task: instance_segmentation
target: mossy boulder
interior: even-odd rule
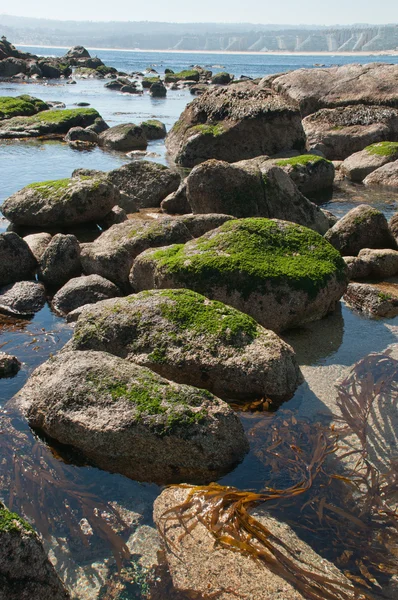
[[[22,95],[15,97],[10,97],[6,96],[0,97],[0,120],[7,119],[17,116],[30,116],[44,110],[48,110],[48,105],[40,99],[27,95]]]
[[[375,185],[387,187],[394,188],[398,189],[398,160],[393,161],[395,162],[390,162],[377,169],[370,174],[365,178],[364,183],[367,186]]]
[[[305,155],[293,156],[289,158],[275,159],[274,164],[284,170],[290,177],[296,185],[299,191],[305,195],[311,195],[324,190],[332,188],[335,175],[335,168],[332,162],[320,156],[311,154],[303,154]]]
[[[186,180],[187,190],[187,200],[193,212],[197,214],[216,213],[233,215],[237,217],[253,217],[257,216],[289,220],[311,228],[323,234],[328,230],[329,226],[328,220],[322,211],[299,191],[290,176],[266,157],[257,158],[232,164],[221,161],[212,160],[204,162],[193,169]]]
[[[103,469],[143,481],[155,481],[164,483],[190,481],[202,482],[216,479],[238,463],[249,449],[239,417],[225,403],[206,391],[170,382],[150,370],[104,352],[80,351],[65,351],[37,368],[22,389],[13,400],[26,417],[30,425],[62,443],[78,448],[90,462]]]
[[[143,88],[145,89],[149,89],[152,85],[161,82],[159,75],[154,77],[143,77],[142,81],[141,82]]]
[[[84,308],[76,324],[71,346],[75,350],[102,350],[149,368],[157,373],[174,381],[206,389],[224,399],[250,399],[270,398],[276,401],[282,401],[290,398],[302,380],[301,374],[293,350],[274,333],[263,328],[249,316],[219,302],[210,300],[195,292],[186,289],[145,291],[125,298],[108,300]]]
[[[162,139],[166,137],[167,133],[165,124],[159,120],[155,119],[151,119],[144,121],[139,124],[143,130],[148,140],[153,140]]]
[[[152,208],[159,207],[162,200],[169,194],[177,190],[180,184],[181,178],[178,172],[158,163],[143,160],[141,161],[133,161],[109,172],[107,176],[109,181],[123,193],[123,197],[118,204],[128,212],[135,212],[137,208]]]
[[[123,289],[130,289],[129,282],[129,273],[134,261],[139,254],[147,249],[174,243],[184,243],[193,237],[183,223],[166,218],[161,220],[130,219],[122,223],[114,225],[109,229],[101,234],[93,243],[85,244],[82,250],[81,257],[84,274],[97,274],[108,279]]]
[[[5,600],[70,600],[69,594],[60,580],[46,554],[39,538],[31,526],[17,514],[9,511],[0,501],[0,597]]]
[[[351,210],[343,217],[325,234],[325,238],[344,256],[356,256],[362,248],[395,248],[395,242],[389,230],[387,221],[382,212],[370,206],[362,204]]]
[[[188,69],[175,73],[165,73],[165,83],[172,83],[180,81],[199,81],[200,75],[199,71],[195,69]]]
[[[2,206],[2,213],[14,224],[38,227],[74,225],[87,222],[97,222],[107,215],[114,205],[118,204],[119,192],[105,176],[81,176],[71,178],[33,183],[27,186],[7,199]]]
[[[27,243],[19,236],[14,232],[0,233],[0,287],[19,281],[33,279],[37,266],[37,261]]]
[[[187,167],[192,167],[210,158],[214,158],[231,162],[263,155],[271,155],[286,150],[305,150],[305,136],[301,122],[301,116],[297,106],[268,89],[263,89],[252,82],[243,82],[226,88],[211,88],[188,105],[166,138],[166,146],[172,158],[178,163]]]
[[[114,126],[102,132],[99,136],[99,145],[115,150],[126,152],[133,150],[145,150],[147,147],[147,139],[144,132],[141,127],[132,123],[127,123]]]
[[[398,142],[380,142],[366,147],[365,149],[350,156],[343,162],[340,168],[345,177],[355,182],[361,182],[374,171],[382,166],[398,159]]]
[[[233,80],[233,76],[226,72],[219,72],[221,73],[214,74],[211,79],[211,83],[214,84],[223,85],[227,85]]]
[[[350,106],[342,106],[335,108],[326,108],[306,117],[303,121],[303,126],[306,133],[309,147],[321,151],[329,160],[343,160],[355,153],[374,143],[386,140],[398,140],[398,109],[387,106],[372,106],[361,104]]]
[[[321,318],[334,309],[336,304],[346,289],[345,263],[336,250],[318,234],[309,229],[286,221],[253,218],[228,221],[218,228],[184,245],[175,245],[142,253],[136,260],[130,275],[130,281],[135,291],[158,288],[188,288],[232,306],[251,316],[265,327],[277,332]]]
[[[44,110],[31,116],[19,117],[14,117],[0,122],[0,139],[15,138],[23,138],[36,137],[48,135],[64,135],[73,127],[79,126],[84,128],[94,123],[95,120],[100,117],[99,113],[94,109],[90,108],[78,108],[74,109],[64,109]]]

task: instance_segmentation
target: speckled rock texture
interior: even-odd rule
[[[79,307],[88,304],[94,304],[103,300],[115,297],[120,295],[120,290],[110,281],[98,275],[94,275],[83,276],[70,279],[54,296],[52,302],[53,308],[58,312],[65,315]]]
[[[384,282],[379,284],[357,283],[350,283],[344,296],[344,299],[348,305],[370,316],[391,318],[398,315],[398,283]]]
[[[21,363],[19,361],[16,357],[0,351],[0,378],[7,378],[15,376],[19,371],[21,367]]]
[[[51,288],[60,288],[72,278],[80,275],[82,270],[80,255],[80,245],[76,237],[70,234],[56,234],[48,245],[39,262],[39,267],[38,278]]]
[[[19,236],[13,232],[8,232],[4,233],[0,233],[0,286],[4,286],[10,283],[23,280],[32,279],[37,267],[37,261],[27,243]]]
[[[0,312],[4,312],[10,314],[18,316],[31,315],[41,310],[45,304],[46,300],[46,295],[44,286],[36,281],[22,281],[0,288]]]

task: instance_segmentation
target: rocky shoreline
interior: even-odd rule
[[[78,169],[69,178],[30,183],[5,201],[0,209],[11,225],[0,237],[0,313],[6,318],[32,316],[49,300],[54,311],[74,325],[72,340],[55,355],[39,366],[5,408],[53,443],[72,450],[84,463],[143,482],[201,485],[206,497],[208,484],[230,472],[246,455],[251,440],[233,406],[242,401],[275,408],[292,397],[304,379],[293,348],[279,336],[332,316],[342,298],[365,318],[390,318],[398,315],[398,212],[389,221],[374,207],[361,204],[339,219],[310,200],[342,178],[373,189],[389,187],[394,198],[398,188],[398,66],[382,64],[293,71],[257,80],[234,80],[227,72],[215,75],[199,66],[179,73],[116,74],[90,57],[84,48],[72,48],[62,69],[59,61],[40,63],[35,56],[18,52],[3,38],[0,49],[0,75],[41,78],[51,68],[51,77],[92,77],[107,78],[109,93],[144,94],[163,98],[169,89],[190,89],[196,96],[169,132],[158,119],[109,127],[94,108],[63,109],[30,96],[0,97],[0,139],[61,136],[68,144],[126,153],[146,150],[150,140],[163,138],[174,165],[168,167],[145,160],[134,161],[108,172]],[[319,598],[326,592],[317,578],[322,568],[333,579],[332,599],[364,598],[364,587],[346,579],[345,571],[320,557],[283,525],[262,512],[257,517],[262,527],[275,527],[284,545],[291,543],[315,568],[304,587],[286,571],[261,570],[251,558],[238,558],[229,548],[212,553],[213,538],[202,525],[173,552],[167,544],[181,541],[182,520],[167,537],[163,529],[165,512],[181,507],[191,492],[169,487],[155,503],[155,519],[163,545],[159,569],[166,567],[172,591],[167,593],[153,582],[144,597],[154,600],[219,597],[226,600],[242,593],[253,600]],[[38,539],[25,523],[0,504],[0,545],[25,545],[52,572]],[[30,600],[49,597],[70,597],[60,581],[28,574]],[[24,598],[14,580],[19,567],[0,554],[0,598]],[[13,377],[21,367],[17,356],[0,353],[0,378]],[[67,230],[88,225],[99,231],[93,242],[81,242]],[[248,589],[250,579],[259,577],[258,590]],[[243,574],[238,582],[230,574],[239,568]],[[303,568],[295,558],[293,571]],[[298,423],[292,418],[289,431]]]

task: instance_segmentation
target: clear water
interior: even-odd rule
[[[371,352],[382,351],[397,340],[398,319],[380,320],[368,319],[353,312],[342,304],[335,314],[286,335],[286,339],[294,348],[307,378],[287,406],[305,416],[331,415],[330,408],[309,378],[318,372],[331,387],[337,374]],[[67,498],[73,489],[92,493],[96,503],[116,503],[129,515],[130,525],[123,533],[124,539],[133,539],[131,549],[140,566],[156,544],[151,518],[153,501],[161,489],[156,486],[140,484],[120,476],[102,472],[89,466],[75,466],[72,459],[60,459],[60,454],[34,435],[19,419],[6,422],[6,433],[24,470],[37,474],[58,472]],[[77,86],[54,82],[29,84],[19,83],[0,83],[0,95],[32,94],[46,100],[60,100],[70,107],[81,101],[89,102],[112,125],[127,121],[138,122],[150,117],[160,118],[170,129],[192,96],[186,91],[169,91],[166,99],[154,100],[146,93],[142,96],[131,96],[104,89],[104,80],[78,80]],[[0,204],[11,194],[31,182],[68,177],[75,168],[81,167],[108,170],[116,167],[131,159],[123,154],[103,151],[97,148],[92,150],[74,150],[61,141],[0,141]],[[214,70],[226,70],[238,76],[243,74],[255,77],[321,63],[326,65],[350,63],[353,58],[338,56],[275,56],[126,52],[98,50],[97,54],[107,64],[130,73],[152,66],[161,72],[167,67],[179,70],[198,63]],[[24,365],[15,379],[0,380],[0,407],[4,405],[22,386],[33,369],[61,348],[72,336],[72,327],[46,307],[30,321],[17,321],[7,317],[0,317],[0,349],[17,355]],[[107,565],[114,570],[111,548],[103,539],[100,545],[91,541],[87,549],[71,537],[66,526],[66,514],[61,507],[56,534],[65,541],[60,546],[52,536],[46,538],[46,546],[57,558],[61,576],[68,574],[68,584],[82,600],[97,599]],[[390,192],[369,190],[361,186],[340,184],[331,198],[323,198],[322,205],[340,217],[357,204],[366,202],[382,210],[388,217],[397,210],[397,195]],[[264,482],[263,467],[251,451],[240,466],[222,479],[222,483],[244,488],[256,488]],[[152,142],[148,150],[156,155],[150,159],[167,163],[163,142]],[[8,497],[9,478],[0,459],[0,497]],[[63,55],[64,49],[27,48],[33,53]],[[242,421],[248,431],[261,416],[242,414]],[[45,487],[43,511],[53,511],[51,494]],[[353,59],[362,63],[380,61],[380,57],[368,56]],[[10,418],[5,412],[0,417],[0,436],[3,420]],[[0,221],[0,232],[7,227],[7,221]],[[398,57],[387,57],[388,62],[398,62]],[[26,496],[31,488],[21,488]],[[32,496],[31,501],[34,506],[38,499]],[[40,531],[39,521],[32,520]],[[122,596],[136,598],[140,595]]]

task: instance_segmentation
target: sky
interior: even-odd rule
[[[398,0],[333,0],[325,2],[324,0],[152,0],[141,1],[133,0],[69,0],[65,2],[42,0],[19,0],[13,5],[7,4],[7,11],[0,5],[0,14],[5,12],[14,16],[36,17],[67,20],[120,21],[213,22],[237,22],[279,24],[317,24],[321,25],[366,23],[377,24],[398,23]]]

